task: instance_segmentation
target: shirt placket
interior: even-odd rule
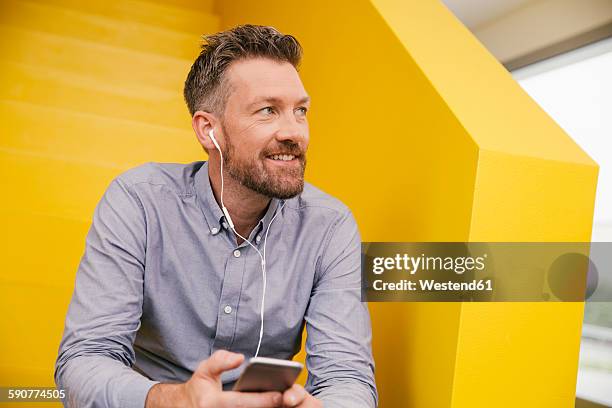
[[[235,331],[238,307],[239,293],[246,263],[246,248],[235,248],[230,250],[225,266],[224,277],[220,299],[218,307],[216,336],[213,345],[213,351],[219,349],[229,349]]]
[[[248,262],[247,257],[257,255],[247,242],[243,242],[238,247],[234,246],[230,251],[225,264],[224,276],[221,294],[218,309],[217,327],[215,339],[213,343],[213,352],[219,349],[230,350],[235,333],[236,324],[242,281]],[[253,239],[254,233],[249,237],[256,246],[261,239],[261,234],[257,233],[257,238]],[[235,239],[231,230],[226,231],[231,237],[231,242]]]

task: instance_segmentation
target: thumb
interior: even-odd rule
[[[244,355],[223,350],[216,350],[208,359],[203,361],[198,367],[194,373],[195,376],[206,378],[215,379],[215,380],[224,372],[239,367],[244,360]]]

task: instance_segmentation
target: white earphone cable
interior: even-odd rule
[[[282,210],[285,204],[285,201],[280,208],[276,210],[274,215],[267,227],[264,238],[263,251],[263,255],[249,240],[238,233],[235,228],[228,211],[224,205],[223,198],[224,187],[223,166],[223,155],[219,145],[213,135],[213,129],[208,133],[215,146],[219,152],[221,162],[220,166],[221,172],[221,191],[220,198],[222,210],[227,220],[230,227],[235,234],[249,244],[258,254],[261,260],[261,264],[263,281],[262,296],[260,314],[260,321],[261,319],[259,338],[257,348],[254,357],[258,356],[262,341],[264,326],[264,316],[265,298],[267,282],[266,269],[266,247],[268,234],[271,226],[277,216]]]

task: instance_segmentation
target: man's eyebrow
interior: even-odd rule
[[[281,99],[274,97],[266,97],[264,98],[258,99],[250,104],[249,103],[248,108],[254,107],[254,106],[265,102],[273,104],[280,104],[283,102]],[[305,96],[298,101],[297,104],[305,104],[309,102],[310,101],[310,97],[309,96]]]
[[[310,98],[309,96],[305,96],[305,97],[299,100],[298,103],[299,104],[305,104],[309,102],[310,102]]]

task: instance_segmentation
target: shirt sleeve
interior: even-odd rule
[[[335,408],[376,407],[378,398],[374,376],[374,364],[371,349],[371,325],[367,304],[361,301],[361,240],[355,220],[348,208],[345,213],[331,229],[318,266],[318,273],[305,317],[307,332],[306,346],[308,375],[306,390],[321,400],[326,408]]]
[[[64,333],[60,345],[55,367],[55,379],[58,389],[66,390],[65,406],[72,407],[143,407],[149,390],[157,382],[151,380],[131,369],[135,359],[133,343],[140,324],[142,312],[146,233],[145,213],[139,200],[118,178],[111,183],[94,211],[93,221],[86,239],[85,251],[78,268],[74,291],[66,318]]]

